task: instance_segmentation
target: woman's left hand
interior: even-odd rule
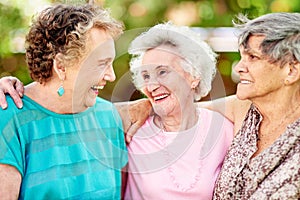
[[[115,105],[122,119],[123,125],[123,129],[125,133],[125,139],[127,143],[129,143],[134,135],[137,131],[145,122],[151,113],[152,111],[152,107],[150,101],[147,99],[141,99],[137,100],[128,102],[123,102],[115,103]]]
[[[9,76],[5,77],[2,77],[0,80],[0,104],[3,110],[7,108],[7,103],[6,99],[5,94],[9,94],[11,96],[18,108],[22,108],[23,107],[23,103],[21,99],[24,93],[24,88],[23,84],[20,80],[15,77]]]

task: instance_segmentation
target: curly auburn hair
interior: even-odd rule
[[[52,75],[53,60],[58,53],[62,54],[65,63],[71,64],[77,62],[86,52],[88,48],[87,38],[88,39],[87,33],[92,28],[99,28],[109,32],[112,37],[118,37],[123,31],[123,24],[112,18],[107,10],[96,6],[87,4],[85,5],[68,5],[60,4],[44,9],[32,23],[29,32],[26,37],[26,60],[29,68],[31,79],[40,83],[45,83]]]

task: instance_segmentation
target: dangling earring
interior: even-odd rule
[[[57,92],[59,96],[63,96],[63,95],[65,92],[63,85],[64,79],[61,79],[61,83],[60,86],[57,90]]]

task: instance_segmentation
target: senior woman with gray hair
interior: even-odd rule
[[[239,17],[241,23],[235,24],[242,30],[239,39],[239,43],[241,58],[240,62],[235,66],[235,70],[240,76],[236,95],[241,100],[250,100],[252,104],[248,111],[239,131],[236,135],[225,159],[224,164],[217,182],[214,199],[249,199],[253,200],[262,199],[300,199],[300,13],[270,13],[252,20],[247,19],[244,15]],[[240,101],[240,107],[248,103]],[[235,114],[242,111],[237,109]]]
[[[151,103],[154,110],[154,115],[148,118],[144,124],[138,131],[128,146],[129,157],[127,186],[124,199],[211,199],[216,178],[220,170],[224,157],[233,137],[232,123],[219,114],[205,109],[196,108],[194,101],[206,96],[211,89],[211,83],[215,74],[216,55],[206,43],[202,41],[199,35],[187,27],[176,26],[169,23],[154,26],[133,40],[128,51],[133,57],[130,63],[130,69],[133,74],[133,81],[137,88],[147,96]]]

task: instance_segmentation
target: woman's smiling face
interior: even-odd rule
[[[104,31],[100,29],[94,28],[90,32],[90,37],[89,46],[90,50],[88,54],[84,60],[78,65],[80,65],[77,69],[74,74],[74,84],[73,103],[74,109],[79,108],[83,108],[85,109],[94,105],[98,94],[98,89],[103,89],[107,81],[112,82],[116,79],[112,64],[115,57],[115,50],[114,41],[112,37]]]
[[[246,99],[250,100],[254,103],[257,99],[266,98],[264,97],[272,98],[272,95],[280,94],[282,89],[284,88],[284,80],[286,77],[286,70],[289,69],[287,64],[281,68],[279,63],[270,63],[264,56],[261,51],[260,46],[266,36],[257,35],[253,35],[249,37],[248,44],[248,48],[240,47],[240,51],[241,59],[235,67],[235,71],[240,75],[240,81],[237,86],[237,93],[238,98],[243,100]]]
[[[188,73],[184,71],[181,64],[185,62],[178,54],[178,52],[174,51],[174,47],[169,46],[165,45],[160,46],[149,50],[144,54],[142,62],[142,66],[139,68],[137,77],[139,82],[141,85],[140,90],[147,96],[151,102],[153,106],[155,113],[161,116],[168,115],[173,115],[180,114],[183,108],[182,105],[186,105],[187,102],[193,102],[194,98],[194,94],[191,88],[191,84],[194,78]]]

